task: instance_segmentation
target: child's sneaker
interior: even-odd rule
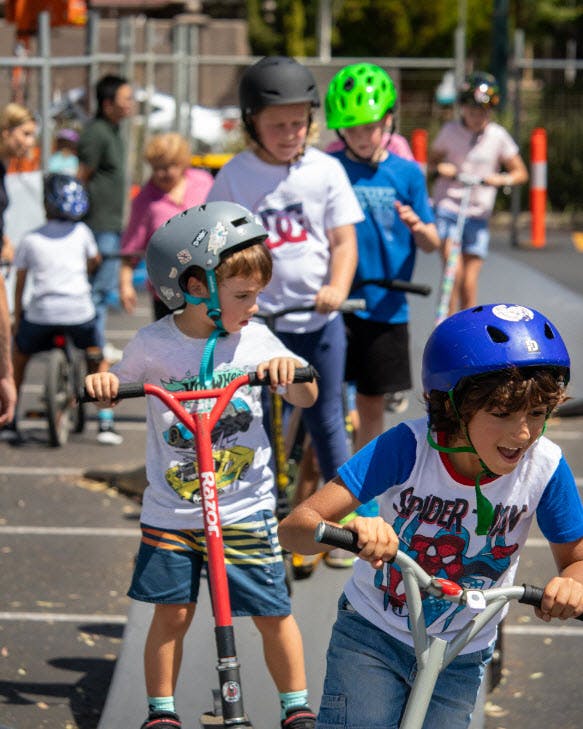
[[[324,561],[329,567],[338,568],[351,568],[353,565],[356,558],[355,554],[347,550],[340,548],[336,548],[324,554]]]
[[[307,555],[302,555],[297,553],[293,553],[292,558],[292,562],[294,579],[299,580],[309,578],[322,558],[322,553]]]
[[[281,721],[281,729],[315,729],[316,723],[316,716],[308,706],[290,709],[287,713],[286,718]]]
[[[141,729],[181,729],[182,725],[178,715],[173,712],[159,711],[161,712],[151,712],[145,722],[142,724]]]
[[[400,414],[404,413],[408,409],[409,403],[408,399],[403,392],[396,392],[385,395],[385,409],[389,412]]]
[[[116,430],[112,420],[100,420],[98,428],[97,440],[100,444],[109,445],[119,445],[123,443],[123,437]]]

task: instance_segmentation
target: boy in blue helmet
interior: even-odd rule
[[[339,470],[339,476],[302,504],[279,526],[282,546],[302,552],[322,551],[312,538],[320,520],[336,523],[360,504],[377,497],[381,517],[354,519],[343,527],[358,533],[361,552],[343,592],[328,652],[326,679],[317,727],[352,729],[363,726],[398,726],[415,672],[416,661],[400,569],[390,564],[398,548],[407,553],[433,576],[451,579],[466,588],[487,588],[512,584],[530,526],[535,516],[554,556],[559,572],[546,584],[541,608],[534,611],[543,620],[571,618],[583,613],[583,508],[571,471],[559,447],[543,435],[547,420],[556,406],[564,400],[569,376],[569,355],[557,329],[543,314],[520,305],[502,304],[478,306],[449,317],[433,331],[424,350],[422,380],[429,418],[403,422],[372,441]],[[423,727],[467,728],[486,665],[491,657],[501,611],[441,673]],[[448,640],[473,617],[454,604],[435,601],[426,595],[423,606],[429,634]]]

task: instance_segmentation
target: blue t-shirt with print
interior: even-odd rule
[[[394,205],[395,201],[411,206],[425,224],[434,221],[424,176],[417,163],[392,155],[375,167],[349,159],[344,150],[332,154],[344,165],[366,219],[356,225],[359,260],[354,282],[355,286],[362,280],[376,278],[411,280],[416,256],[416,245],[409,229],[400,219]],[[353,292],[353,298],[366,298],[367,310],[356,314],[360,317],[386,323],[407,323],[409,316],[408,305],[405,293],[368,285]]]

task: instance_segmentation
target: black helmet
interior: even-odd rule
[[[51,173],[46,176],[44,182],[44,203],[47,217],[74,221],[78,221],[85,216],[89,208],[89,202],[86,190],[81,181],[74,177],[58,173]]]
[[[305,102],[310,103],[311,107],[320,107],[320,101],[316,83],[311,71],[305,66],[297,62],[294,58],[283,56],[271,56],[265,57],[245,70],[239,83],[239,98],[242,117],[247,127],[249,117],[268,106],[273,106]]]
[[[499,105],[500,99],[500,93],[498,84],[496,78],[491,74],[482,71],[478,71],[469,75],[465,80],[461,86],[459,94],[459,103],[466,104],[488,108],[493,108]]]

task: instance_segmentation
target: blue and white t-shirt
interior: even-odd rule
[[[466,588],[482,589],[512,584],[521,552],[534,516],[548,542],[561,543],[577,540],[583,536],[583,508],[572,473],[558,446],[543,435],[527,452],[513,472],[483,483],[482,490],[494,507],[495,515],[488,536],[478,536],[475,532],[477,519],[474,483],[453,472],[448,456],[430,447],[426,439],[427,426],[425,418],[403,423],[389,430],[367,445],[339,469],[339,474],[352,494],[363,503],[377,497],[381,516],[394,528],[399,537],[401,550],[407,553],[432,576],[451,580]],[[382,570],[374,570],[367,561],[357,560],[345,591],[354,608],[375,626],[413,646],[401,572],[397,566],[386,564]],[[429,632],[449,640],[473,617],[468,609],[426,595],[422,604]],[[495,638],[496,624],[503,618],[503,611],[463,650],[467,653],[485,648]]]
[[[434,219],[424,177],[418,164],[391,154],[375,168],[370,165],[351,160],[343,150],[332,155],[340,161],[345,169],[366,218],[356,225],[358,244],[358,264],[353,286],[366,279],[398,279],[410,281],[413,273],[417,248],[411,231],[400,219],[395,207],[395,201],[411,206],[424,223],[433,223]],[[353,298],[366,298],[367,306],[365,311],[355,313],[358,317],[386,323],[399,324],[408,322],[409,314],[407,299],[404,293],[369,285],[354,291]]]

